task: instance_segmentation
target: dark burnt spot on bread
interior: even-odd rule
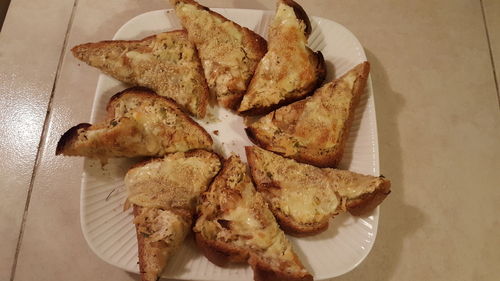
[[[86,129],[92,125],[88,123],[81,123],[71,128],[61,136],[56,148],[56,155],[60,155],[65,153],[66,146],[76,139],[78,137],[78,133],[80,129]]]

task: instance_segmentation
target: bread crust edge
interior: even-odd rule
[[[63,134],[60,138],[58,142],[56,147],[56,151],[55,155],[65,155],[70,156],[72,155],[66,154],[67,150],[71,145],[78,137],[78,130],[81,129],[86,129],[93,125],[86,123],[81,123],[77,125],[72,127]]]

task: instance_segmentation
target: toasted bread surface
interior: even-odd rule
[[[247,167],[238,157],[233,155],[225,162],[222,170],[210,186],[209,190],[202,195],[202,202],[198,209],[198,218],[194,227],[197,243],[207,257],[216,264],[223,265],[229,262],[237,262],[246,261],[254,268],[254,280],[312,280],[312,276],[307,272],[294,252],[291,244],[280,229],[263,198],[255,189],[247,172]]]
[[[195,47],[188,39],[186,31],[180,30],[158,34],[140,40],[123,41],[125,40],[105,41],[79,45],[72,48],[73,55],[88,64],[121,81],[135,85],[147,87],[153,90],[160,95],[171,98],[185,110],[196,117],[201,118],[205,117],[209,94],[208,88],[200,61]]]
[[[127,173],[125,180],[129,201],[134,204],[145,207],[168,208],[182,208],[194,210],[196,206],[198,196],[205,191],[213,178],[219,171],[221,164],[218,156],[214,153],[203,150],[195,150],[187,152],[181,152],[170,154],[163,158],[153,159],[131,168]]]
[[[300,99],[311,93],[321,84],[326,74],[326,66],[321,52],[314,52],[307,47],[307,39],[310,32],[310,22],[304,10],[296,3],[290,0],[284,1],[278,1],[276,14],[269,28],[268,51],[258,65],[254,76],[238,110],[241,114],[254,115],[267,113],[281,106]]]
[[[229,20],[192,0],[170,0],[183,26],[188,31],[189,39],[196,45],[203,67],[206,79],[210,90],[217,98],[219,105],[231,109],[237,109],[242,97],[245,92],[258,63],[265,53],[267,44],[265,40],[256,33]]]
[[[104,122],[89,126],[89,124],[81,124],[72,128],[61,137],[56,150],[56,154],[72,156],[83,156],[105,160],[112,157],[162,156],[169,153],[194,149],[209,149],[213,143],[209,134],[178,107],[172,100],[157,95],[147,88],[134,87],[123,91],[112,97],[107,107],[108,117]]]
[[[352,121],[360,96],[364,91],[369,71],[369,63],[365,62],[355,67],[338,79],[326,84],[315,92],[313,96],[278,109],[264,116],[246,128],[247,134],[252,141],[262,147],[298,161],[321,167],[335,167],[340,162],[349,133]]]
[[[262,193],[281,226],[288,233],[300,236],[314,234],[327,229],[329,218],[341,212],[348,211],[354,214],[367,213],[380,204],[390,192],[390,181],[384,178],[360,174],[348,171],[329,168],[319,168],[308,164],[304,164],[252,145],[252,147],[246,147],[246,151],[252,176],[258,191]]]
[[[166,157],[149,160],[132,167],[127,173],[125,179],[129,202],[133,204],[139,251],[139,264],[142,281],[156,281],[165,267],[169,259],[177,250],[190,230],[199,195],[207,189],[209,184],[218,172],[221,165],[219,157],[214,153],[202,150],[195,150],[185,153],[181,152],[167,155]]]

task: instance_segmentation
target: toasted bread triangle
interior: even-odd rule
[[[258,63],[266,51],[266,41],[257,34],[247,28],[243,27],[232,21],[192,0],[170,0],[183,26],[188,32],[190,40],[196,45],[203,67],[210,91],[216,96],[219,105],[231,109],[237,109],[242,97],[245,92]]]
[[[244,97],[238,110],[241,114],[254,115],[267,113],[281,106],[303,98],[313,92],[322,82],[326,73],[325,63],[321,52],[314,52],[307,47],[307,39],[311,30],[309,20],[303,9],[296,2],[289,0],[278,1],[276,14],[269,28],[268,51],[258,65],[247,92]]]
[[[290,242],[279,227],[263,198],[255,189],[247,172],[247,167],[238,157],[233,155],[225,161],[223,169],[214,180],[207,192],[202,195],[202,202],[198,209],[198,219],[193,229],[195,233],[197,243],[207,258],[214,263],[222,266],[229,262],[247,262],[253,267],[255,280],[312,280],[312,276],[304,268],[294,251]]]
[[[207,189],[209,184],[220,168],[221,164],[217,154],[201,150],[196,150],[185,153],[179,153],[171,154],[163,158],[150,160],[141,163],[135,166],[128,171],[125,178],[125,185],[127,189],[129,203],[133,204],[138,244],[139,264],[142,281],[156,281],[161,274],[171,257],[183,242],[191,227],[192,221],[199,195]]]
[[[162,33],[139,40],[124,41],[120,40],[89,43],[76,46],[72,49],[74,56],[88,64],[121,81],[134,85],[148,87],[160,95],[171,98],[185,110],[196,117],[201,118],[205,117],[209,94],[208,89],[199,58],[195,47],[188,39],[186,31],[179,30],[175,31]]]
[[[255,143],[264,148],[301,162],[323,167],[336,167],[341,159],[352,121],[360,96],[364,91],[370,67],[368,61],[358,65],[336,80],[326,84],[315,92],[313,96],[278,109],[262,117],[246,129],[248,135]]]
[[[112,97],[107,107],[108,119],[95,125],[85,124],[80,124],[70,129],[62,136],[57,145],[56,154],[71,156],[83,156],[100,159],[104,161],[108,158],[117,157],[162,156],[169,153],[200,148],[205,149],[210,149],[212,142],[210,135],[177,106],[172,100],[158,95],[146,88],[135,87],[124,90]]]
[[[249,163],[252,176],[258,190],[269,204],[272,211],[280,225],[286,232],[293,235],[302,236],[315,234],[327,229],[329,218],[341,212],[348,211],[356,215],[367,213],[380,204],[390,192],[390,181],[382,177],[377,177],[355,173],[350,171],[315,167],[311,165],[299,163],[292,159],[288,159],[269,151],[254,146],[246,148],[247,158]]]

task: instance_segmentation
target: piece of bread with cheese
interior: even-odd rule
[[[177,250],[191,230],[192,220],[200,194],[205,191],[220,169],[221,165],[219,157],[215,154],[204,150],[195,150],[185,153],[181,152],[167,155],[166,157],[143,162],[130,169],[125,176],[125,184],[128,195],[128,204],[132,204],[137,235],[139,264],[142,281],[154,281],[158,280],[169,259]]]
[[[196,46],[201,60],[210,91],[215,95],[219,104],[223,107],[236,110],[245,92],[257,65],[266,52],[266,41],[257,34],[247,28],[243,27],[232,21],[192,0],[170,0],[182,24],[187,31],[190,39]]]
[[[88,64],[101,70],[105,73],[123,82],[152,89],[159,95],[171,98],[185,110],[194,116],[200,118],[204,118],[208,103],[209,93],[201,64],[195,46],[188,39],[187,32],[183,30],[177,30],[147,37],[141,40],[123,41],[125,40],[105,41],[79,45],[72,48],[73,55]]]
[[[254,271],[254,280],[258,281],[285,280],[312,280],[312,276],[308,273],[292,249],[292,245],[278,225],[262,196],[256,191],[247,171],[247,165],[241,162],[238,156],[233,155],[225,161],[222,170],[210,186],[209,190],[202,195],[201,204],[198,208],[198,218],[193,229],[195,233],[196,242],[206,257],[212,262],[222,267],[231,262],[248,262]]]
[[[176,103],[169,99],[158,95],[146,88],[134,87],[125,90],[113,96],[107,106],[108,115],[106,121],[93,125],[84,123],[69,129],[59,140],[56,151],[56,155],[83,156],[101,159],[104,163],[108,158],[115,157],[162,156],[168,153],[198,149],[210,149],[213,141],[207,132],[178,107]]]
[[[277,6],[276,14],[269,28],[268,45],[268,51],[259,64],[238,110],[243,115],[255,115],[267,113],[281,106],[303,98],[313,92],[325,78],[326,70],[325,62],[321,52],[314,52],[307,47],[307,39],[311,31],[310,21],[301,6],[291,0],[279,0]]]
[[[246,129],[247,134],[252,141],[262,147],[298,161],[321,167],[336,167],[341,160],[346,142],[348,138],[352,121],[360,96],[364,91],[370,68],[368,61],[358,65],[336,80],[326,84],[315,92],[313,96],[278,109],[262,117],[257,121],[249,125]]]
[[[364,214],[372,210],[381,203],[390,192],[390,181],[383,177],[364,175],[348,171],[329,168],[320,168],[310,165],[301,163],[255,146],[245,148],[253,180],[258,190],[269,204],[272,211],[280,225],[287,233],[299,236],[312,235],[326,230],[331,217],[341,212],[348,211],[355,215]]]

